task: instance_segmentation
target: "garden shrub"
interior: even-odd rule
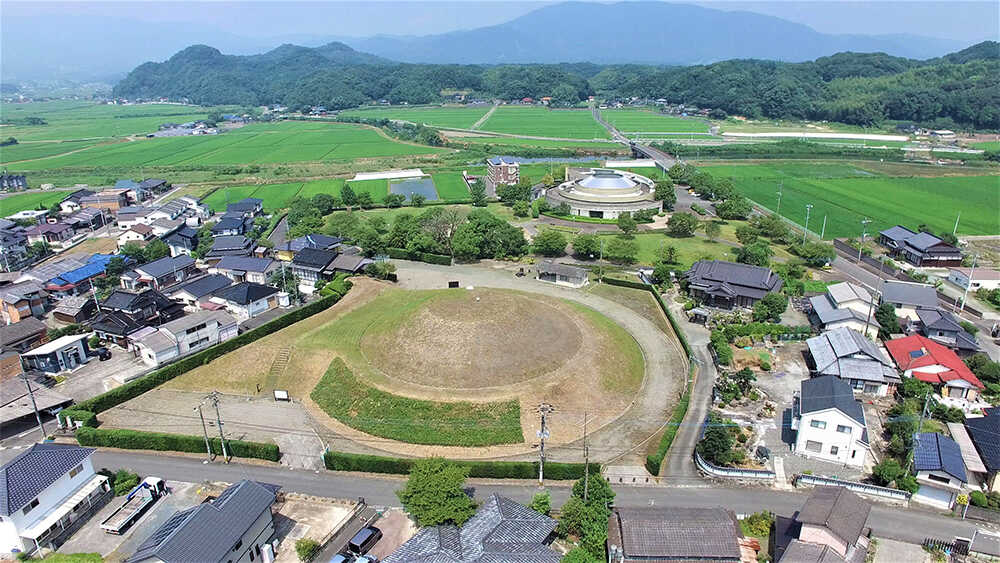
[[[452,259],[450,256],[421,252],[412,252],[406,249],[390,248],[386,250],[390,258],[397,259],[423,262],[433,264],[450,266],[452,263]]]
[[[351,471],[393,474],[408,474],[417,459],[369,455],[327,451],[324,455],[324,462],[327,469],[338,471]],[[533,479],[538,477],[538,462],[457,461],[453,463],[469,468],[469,477],[478,478],[521,479]],[[558,480],[567,480],[578,479],[584,475],[584,463],[562,463],[550,462],[545,464],[544,474],[547,479]],[[600,464],[592,463],[590,470],[591,475],[600,475]]]
[[[113,448],[200,453],[205,452],[205,441],[203,436],[173,434],[122,429],[107,429],[84,427],[77,430],[76,435],[78,443],[83,446],[115,447]],[[260,459],[277,462],[280,458],[279,446],[275,444],[226,439],[226,447],[229,455],[235,457]],[[217,437],[209,439],[213,454],[222,455],[221,440]]]

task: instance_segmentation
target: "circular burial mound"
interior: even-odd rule
[[[593,330],[572,307],[557,300],[504,291],[476,290],[438,293],[418,306],[402,310],[369,326],[360,340],[360,348],[370,365],[389,377],[415,384],[440,388],[475,389],[516,384],[553,372],[577,357],[585,343],[584,334]]]

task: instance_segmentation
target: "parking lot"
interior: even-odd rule
[[[88,363],[71,373],[65,375],[65,381],[56,385],[53,389],[72,398],[78,402],[93,397],[119,385],[151,369],[136,358],[129,352],[117,347],[109,347],[113,356],[108,360],[102,362],[96,357],[92,358]]]

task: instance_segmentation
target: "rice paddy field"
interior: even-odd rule
[[[54,204],[59,202],[72,191],[45,191],[43,192],[33,192],[16,194],[0,199],[0,217],[5,217],[29,209],[36,209],[40,207],[49,208]]]
[[[1000,141],[985,141],[983,142],[976,142],[969,144],[973,148],[983,150],[991,150],[995,151],[1000,150]]]
[[[21,141],[50,140],[72,140],[114,138],[136,135],[143,135],[157,130],[160,124],[168,122],[181,123],[203,119],[212,111],[226,111],[231,108],[211,108],[173,104],[105,105],[82,101],[60,101],[17,104],[3,104],[0,108],[5,122],[10,121],[14,123],[0,126],[2,137],[12,136]],[[23,125],[20,120],[35,116],[46,121],[45,125]]]
[[[594,119],[590,110],[551,110],[543,107],[529,106],[499,106],[493,113],[479,128],[484,131],[534,136],[577,139],[610,139],[609,132]]]
[[[402,120],[439,127],[451,127],[463,129],[469,129],[488,112],[491,106],[479,106],[475,107],[445,107],[423,108],[387,108],[359,109],[342,111],[338,115],[376,119],[391,119]]]
[[[450,137],[449,141],[453,143],[477,145],[516,146],[547,148],[564,148],[589,150],[605,150],[618,149],[624,151],[625,147],[622,143],[595,141],[580,141],[537,139],[529,139],[513,137],[495,137],[491,136],[471,137]]]
[[[622,133],[627,135],[631,133],[709,133],[709,123],[699,119],[664,115],[647,110],[625,109],[600,110],[602,117]]]

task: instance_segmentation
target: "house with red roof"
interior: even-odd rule
[[[907,376],[912,377],[930,384],[946,399],[964,400],[966,404],[977,402],[980,391],[986,387],[971,371],[955,352],[944,346],[919,334],[887,341],[886,347],[899,369]]]

